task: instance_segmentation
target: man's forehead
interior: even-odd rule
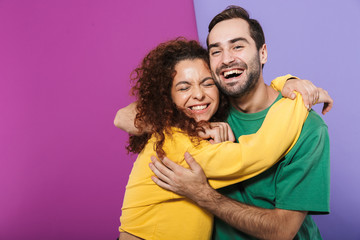
[[[239,38],[243,38],[249,40],[247,41],[251,41],[251,38],[249,29],[249,25],[245,20],[238,18],[235,19],[225,20],[216,24],[210,32],[209,35],[208,42],[209,46],[212,45],[220,45],[230,43],[231,40]]]

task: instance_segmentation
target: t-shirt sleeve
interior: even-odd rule
[[[202,166],[211,186],[215,188],[219,188],[233,184],[247,179],[257,175],[269,168],[286,154],[296,142],[300,134],[303,123],[308,113],[303,104],[301,96],[297,95],[296,100],[282,99],[275,103],[270,109],[266,117],[262,126],[256,134],[246,135],[239,137],[239,143],[234,143],[228,142],[212,145],[203,146],[189,150],[189,153],[193,155],[194,159]]]
[[[276,184],[276,208],[292,210],[307,211],[311,214],[324,214],[329,213],[330,177],[330,165],[329,138],[326,124],[322,124],[321,126],[310,128],[299,138],[298,145],[294,148],[295,152],[290,152],[283,162],[280,163],[280,171],[277,177]]]

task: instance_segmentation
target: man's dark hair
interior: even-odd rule
[[[256,45],[258,51],[265,43],[265,38],[264,33],[261,26],[258,21],[249,17],[249,13],[243,8],[238,6],[232,5],[230,5],[223,11],[215,16],[211,21],[208,27],[208,32],[210,33],[214,26],[220,22],[227,20],[238,18],[245,20],[249,25],[250,36],[255,41]],[[208,37],[207,38],[207,46],[209,46]]]

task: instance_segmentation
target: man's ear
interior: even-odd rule
[[[266,44],[262,44],[264,45],[259,49],[259,55],[261,64],[265,64],[267,61],[267,48]]]

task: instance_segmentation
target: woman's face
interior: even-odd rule
[[[195,59],[193,60],[182,60],[175,65],[176,74],[173,80],[171,91],[172,99],[179,109],[183,110],[188,116],[192,117],[197,121],[203,120],[207,121],[214,115],[218,108],[219,104],[219,92],[212,77],[208,66],[202,59]]]

